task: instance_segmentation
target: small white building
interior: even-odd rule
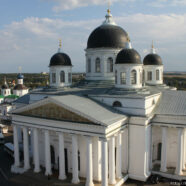
[[[17,79],[17,84],[14,88],[13,90],[13,94],[20,97],[28,93],[29,91],[29,89],[25,86],[23,82],[24,78],[25,77],[21,74],[18,74]]]
[[[119,185],[125,182],[127,178],[146,181],[151,174],[158,174],[164,177],[180,180],[185,180],[186,160],[186,91],[176,91],[176,90],[163,84],[163,69],[162,60],[154,53],[144,59],[144,64],[142,64],[140,54],[130,46],[126,32],[111,21],[113,20],[109,10],[106,16],[106,21],[91,34],[88,40],[86,52],[86,79],[75,86],[71,86],[71,80],[67,82],[72,65],[70,58],[65,54],[59,52],[52,57],[50,63],[50,87],[31,92],[27,98],[27,104],[13,111],[12,116],[12,123],[14,131],[14,157],[15,161],[11,171],[17,172],[26,171],[31,168],[31,164],[33,163],[34,167],[34,172],[39,172],[41,167],[45,168],[45,175],[52,175],[54,169],[58,170],[59,174],[59,179],[64,180],[72,173],[72,183],[79,183],[81,177],[86,178],[86,186],[93,186],[98,181],[103,186],[108,186],[108,184]],[[24,149],[24,159],[22,165],[20,161],[19,143],[23,143]],[[103,35],[110,33],[111,35]],[[33,162],[31,160],[32,155]]]

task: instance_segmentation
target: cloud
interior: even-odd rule
[[[59,19],[29,17],[19,22],[13,22],[0,30],[0,43],[4,43],[0,47],[0,62],[1,68],[0,72],[13,72],[17,71],[18,67],[22,66],[24,72],[33,72],[48,71],[48,66],[51,56],[57,51],[59,38],[62,38],[62,50],[71,57],[73,65],[73,71],[85,71],[85,50],[88,37],[92,30],[102,23],[103,20],[98,19],[82,21],[66,21]],[[180,15],[173,14],[161,15],[134,14],[132,15],[123,15],[119,17],[114,17],[116,23],[125,29],[129,34],[131,38],[133,47],[138,50],[142,57],[149,51],[152,40],[154,40],[155,45],[158,49],[158,53],[162,56],[165,65],[165,69],[170,70],[186,70],[185,63],[186,56],[185,52],[186,44],[186,26],[185,22],[186,18],[186,14]]]
[[[177,6],[185,6],[186,4],[186,0],[154,0],[156,1],[152,1],[147,4],[154,7],[161,7],[174,6],[172,7]]]
[[[44,0],[42,1],[47,1],[55,3],[57,5],[54,5],[53,10],[53,11],[58,12],[65,10],[69,10],[77,8],[90,6],[105,5],[109,3],[112,4],[117,2],[128,3],[132,3],[136,1],[137,0]]]

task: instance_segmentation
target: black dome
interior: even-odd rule
[[[4,89],[8,89],[9,87],[7,84],[3,84],[1,88]]]
[[[141,58],[139,54],[136,50],[132,49],[124,49],[120,51],[117,56],[116,60],[116,64],[141,64]]]
[[[88,39],[87,45],[87,49],[90,48],[100,48],[104,47],[109,48],[124,48],[127,40],[127,35],[126,31],[121,28],[121,27],[114,25],[101,25],[93,31],[90,35]]]
[[[53,55],[50,61],[50,65],[48,66],[56,66],[60,65],[65,66],[72,66],[70,57],[66,54],[64,53],[57,53]]]
[[[162,60],[160,56],[156,54],[149,54],[144,58],[143,63],[145,65],[163,65]]]

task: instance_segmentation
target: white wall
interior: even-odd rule
[[[111,96],[107,95],[99,96],[98,95],[94,96],[91,95],[90,97],[98,101],[106,104],[110,106],[113,106],[113,104],[115,101],[119,101],[122,105],[122,107],[113,107],[116,109],[126,114],[135,115],[140,115],[142,116],[150,114],[153,110],[158,102],[159,99],[161,94],[159,93],[160,94],[156,94],[149,96],[143,98],[143,97],[136,95],[136,97],[132,96],[130,98],[130,94],[129,96]]]
[[[149,168],[150,152],[150,128],[151,130],[150,126],[146,126],[132,125],[129,123],[129,178],[144,181],[147,179],[150,174]]]
[[[145,83],[149,84],[150,85],[156,85],[163,84],[163,65],[144,65],[145,77]],[[150,82],[148,79],[148,71],[152,71],[152,79]],[[156,80],[156,70],[159,70],[160,79],[158,80]]]
[[[73,83],[68,81],[69,80],[68,75],[70,72],[71,76],[71,80],[72,78],[72,66],[51,66],[49,72],[50,70],[49,74],[50,72],[50,86],[55,87],[60,87],[69,86]],[[64,71],[65,73],[65,82],[60,82],[60,75],[61,71]],[[56,75],[56,81],[54,84],[52,81],[52,73],[55,73]]]
[[[113,64],[115,64],[116,57],[118,53],[121,49],[106,49],[102,48],[104,49],[86,49],[86,79],[89,80],[114,80],[114,67],[112,73],[108,73],[107,70],[107,60],[109,57],[113,58]],[[96,73],[95,70],[95,64],[96,58],[100,58],[101,66],[101,71],[100,73]],[[88,59],[91,59],[91,72],[88,72]]]
[[[29,91],[29,89],[25,89],[21,90],[13,90],[13,94],[19,96],[20,97],[28,93]]]
[[[135,89],[142,88],[142,64],[117,64],[115,65],[115,69],[117,72],[117,84],[115,84],[115,87],[120,88],[131,89]],[[132,70],[136,70],[136,84],[132,84],[131,81],[131,72]],[[121,72],[127,73],[126,74],[126,84],[121,84]]]

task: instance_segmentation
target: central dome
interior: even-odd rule
[[[90,35],[88,39],[87,45],[87,49],[92,48],[124,48],[125,46],[126,41],[128,36],[126,31],[120,27],[116,25],[106,24],[105,25],[103,24],[94,30]]]

